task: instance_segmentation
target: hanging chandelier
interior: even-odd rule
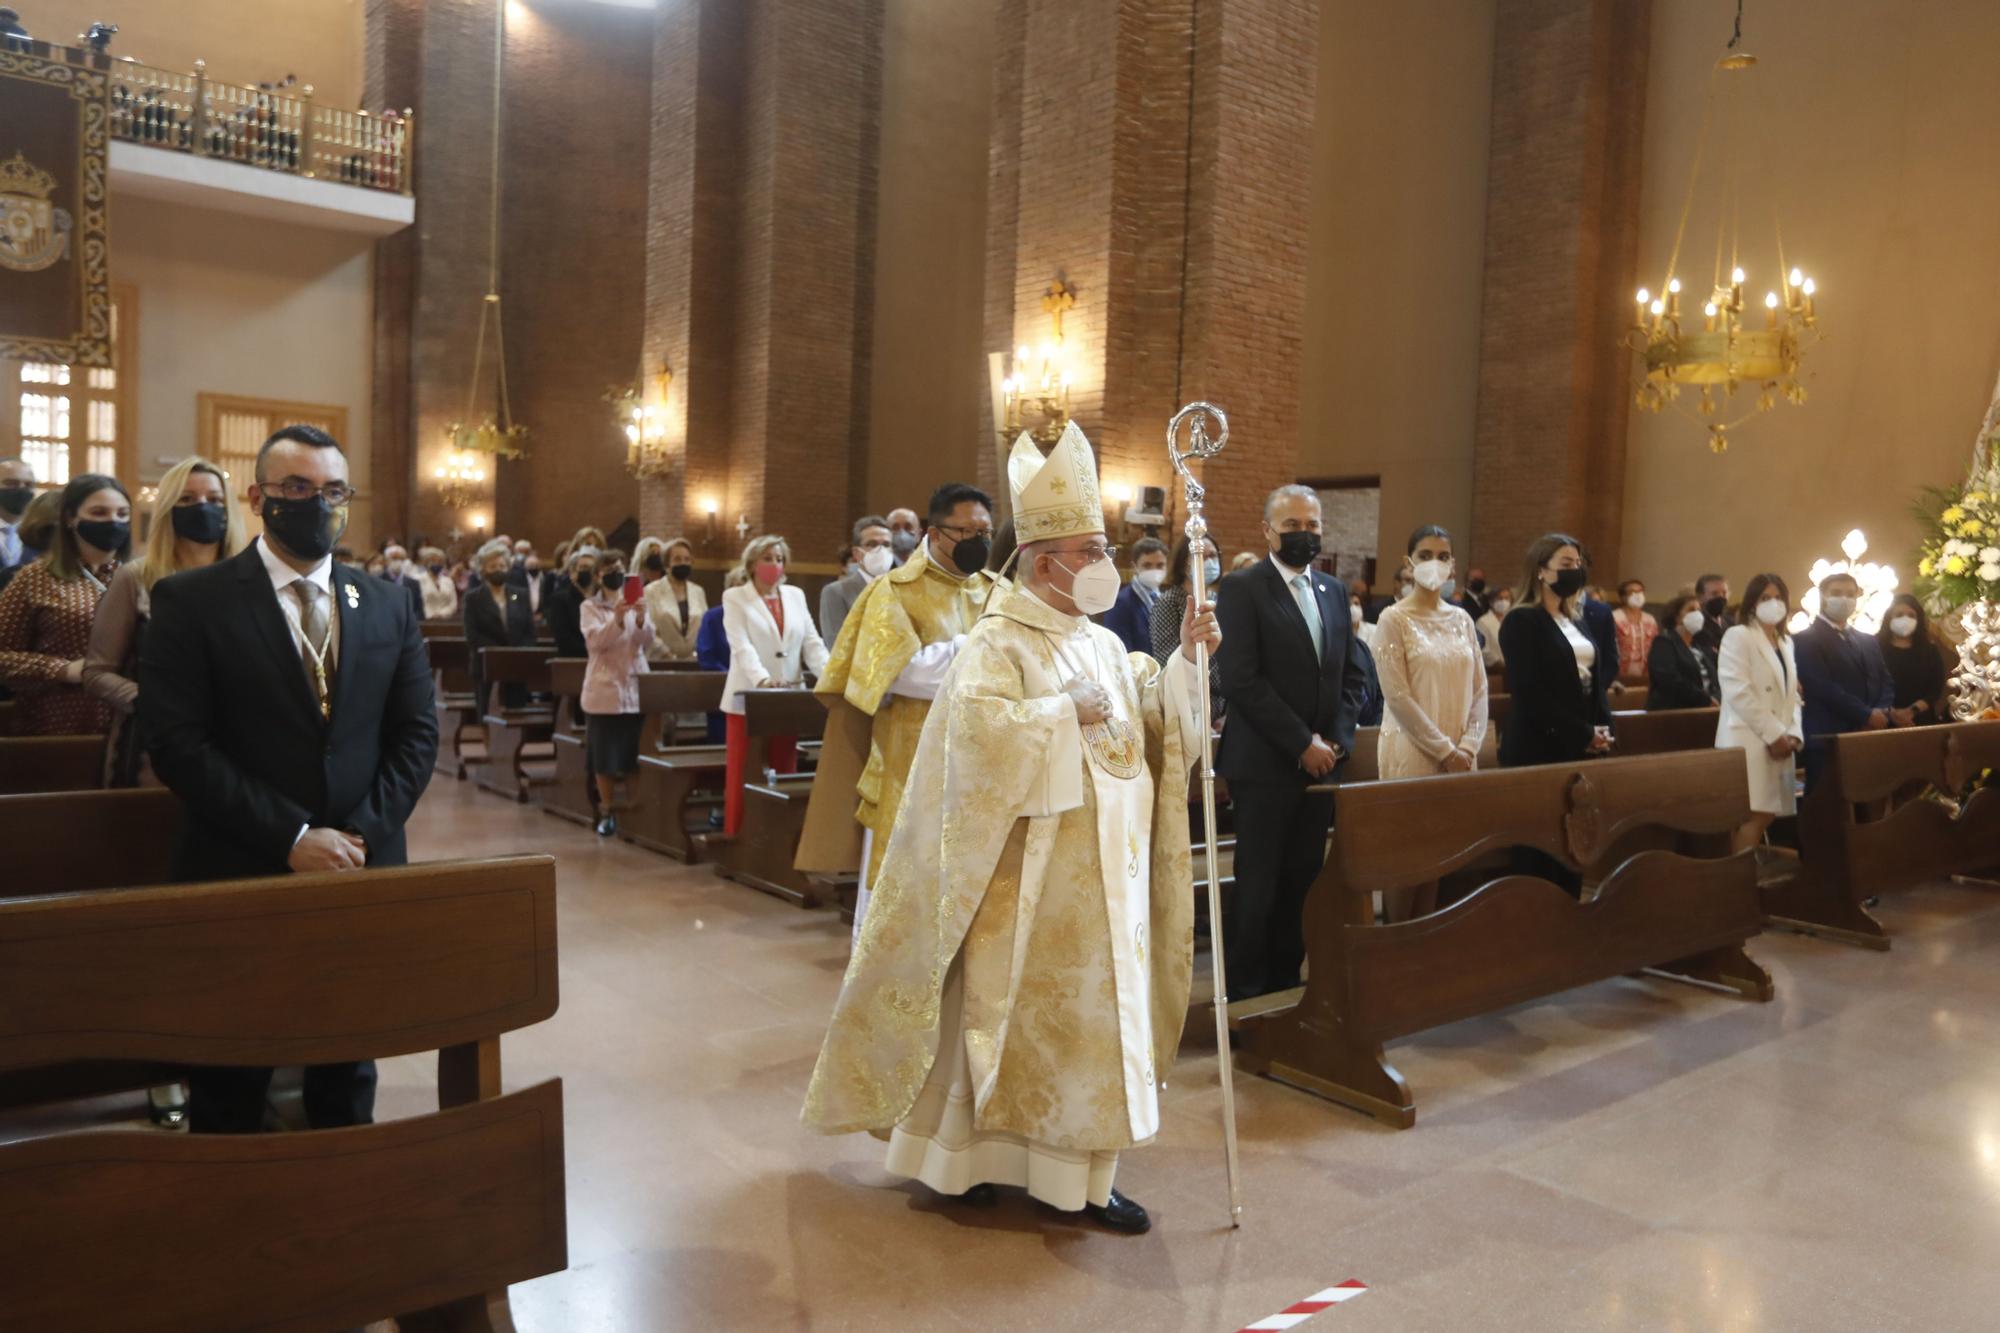
[[[1670,407],[1707,428],[1711,449],[1718,454],[1728,447],[1730,431],[1775,406],[1779,398],[1799,407],[1808,397],[1800,372],[1806,350],[1819,339],[1815,279],[1800,267],[1787,265],[1781,226],[1773,217],[1777,282],[1759,299],[1741,256],[1738,232],[1740,204],[1737,163],[1727,161],[1719,188],[1704,189],[1704,159],[1719,118],[1719,144],[1725,157],[1739,153],[1744,132],[1768,121],[1739,111],[1756,57],[1742,50],[1742,0],[1738,0],[1734,34],[1712,72],[1672,251],[1659,295],[1640,287],[1626,343],[1644,360],[1634,406],[1651,413]],[[1690,294],[1685,306],[1680,261],[1688,224],[1698,202],[1715,205],[1717,221],[1711,288],[1697,305]]]
[[[464,408],[459,418],[445,428],[450,447],[455,451],[515,459],[522,457],[528,428],[513,421],[508,393],[499,275],[499,213],[501,193],[501,143],[505,53],[506,4],[496,6],[491,155],[489,178],[489,257],[487,289],[482,300]],[[495,349],[497,392],[496,410],[476,421],[474,413],[481,382],[489,325]],[[451,481],[461,497],[471,483],[465,469],[457,466],[438,470],[441,496]]]

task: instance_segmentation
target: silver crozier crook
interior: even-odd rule
[[[1210,713],[1210,666],[1206,641],[1196,642],[1195,674],[1201,742],[1200,770],[1205,842],[1204,856],[1211,943],[1214,1011],[1232,1228],[1240,1226],[1243,1211],[1240,1195],[1232,1060],[1228,1026],[1223,916],[1217,867],[1217,824],[1212,727]],[[1188,404],[1173,416],[1167,430],[1168,453],[1183,485],[1188,514],[1185,525],[1194,602],[1197,608],[1210,599],[1203,562],[1208,529],[1204,513],[1205,488],[1188,466],[1189,459],[1210,459],[1221,451],[1229,437],[1226,414],[1218,407],[1203,400]],[[1187,445],[1183,451],[1180,440],[1183,420],[1189,423]],[[1217,434],[1211,439],[1207,422],[1212,421]]]

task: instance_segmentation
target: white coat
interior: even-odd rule
[[[1766,814],[1787,815],[1796,812],[1795,756],[1775,760],[1766,749],[1771,742],[1788,735],[1802,742],[1802,703],[1792,639],[1784,634],[1775,649],[1760,624],[1732,626],[1721,639],[1718,664],[1721,701],[1716,748],[1741,748],[1746,754],[1751,810]]]
[[[728,676],[724,687],[723,712],[738,715],[745,711],[740,692],[757,687],[765,681],[776,687],[799,685],[808,669],[817,677],[824,671],[829,652],[814,626],[803,591],[788,584],[779,584],[784,627],[782,634],[754,585],[747,584],[726,590],[723,596],[723,621],[731,656]]]

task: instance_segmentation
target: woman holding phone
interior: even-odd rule
[[[637,675],[646,671],[646,651],[656,632],[642,601],[643,585],[639,577],[626,575],[624,552],[613,550],[603,552],[598,559],[596,589],[580,606],[580,621],[589,660],[580,701],[586,720],[586,753],[595,784],[599,817],[595,827],[598,836],[612,836],[619,830],[613,806],[615,780],[636,770],[641,722]]]

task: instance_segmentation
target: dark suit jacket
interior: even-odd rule
[[[1804,697],[1803,728],[1808,746],[1816,748],[1815,737],[1865,729],[1871,712],[1893,708],[1893,685],[1875,638],[1850,628],[1844,635],[1822,617],[1793,637],[1801,692]]]
[[[529,602],[532,614],[537,618],[546,618],[548,606],[548,600],[556,581],[555,572],[543,568],[530,575],[524,567],[510,567],[507,579],[507,586],[521,591],[525,603]],[[529,586],[531,582],[538,584],[538,588],[530,602]]]
[[[1225,725],[1217,756],[1217,772],[1233,782],[1314,782],[1298,763],[1315,734],[1350,755],[1368,684],[1361,655],[1354,653],[1347,588],[1338,580],[1315,569],[1310,573],[1324,634],[1324,651],[1316,659],[1310,630],[1292,592],[1268,558],[1221,581],[1214,602],[1223,640],[1218,656],[1220,689],[1226,703]]]
[[[465,595],[462,605],[462,615],[471,673],[477,684],[477,696],[481,710],[491,706],[480,669],[479,650],[486,647],[530,647],[535,641],[535,629],[526,589],[512,584],[503,585],[501,591],[505,598],[504,612],[496,600],[493,590],[482,580]],[[526,691],[511,686],[504,701],[506,707],[520,707],[526,704]]]
[[[1669,629],[1659,634],[1648,651],[1648,688],[1647,711],[1707,707],[1719,702],[1719,684],[1716,677],[1717,659],[1703,647],[1698,637],[1692,647],[1683,641],[1678,631]],[[1703,665],[1707,667],[1706,684],[1703,673]]]
[[[381,576],[383,581],[403,594],[410,603],[415,617],[420,621],[424,619],[423,603],[421,586],[413,579],[407,576],[391,577],[386,574]]]
[[[1594,668],[1587,686],[1579,679],[1575,652],[1556,620],[1539,605],[1516,606],[1501,624],[1500,637],[1511,704],[1502,735],[1499,758],[1504,767],[1580,760],[1588,749],[1595,726],[1610,724],[1605,672]],[[1596,667],[1605,666],[1605,651],[1599,645]]]
[[[542,622],[549,628],[555,647],[555,657],[588,657],[588,649],[580,625],[580,610],[583,599],[581,593],[569,579],[565,577],[555,581],[548,591],[542,610]]]
[[[417,616],[378,580],[335,566],[331,578],[341,637],[329,720],[323,718],[261,558],[254,546],[230,560],[167,577],[155,585],[139,663],[139,719],[156,774],[182,799],[187,812],[174,865],[180,879],[209,879],[283,873],[302,825],[342,828],[366,839],[369,865],[400,865],[407,860],[403,825],[428,783],[437,746],[431,674]]]
[[[1102,624],[1119,637],[1129,651],[1150,654],[1152,650],[1151,609],[1143,600],[1137,588],[1128,582],[1120,591],[1112,608],[1103,615]]]

